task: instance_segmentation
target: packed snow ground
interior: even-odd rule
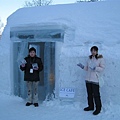
[[[83,111],[83,108],[87,105],[79,102],[73,103],[65,102],[61,102],[58,100],[48,101],[44,101],[44,102],[39,104],[39,107],[36,108],[33,106],[26,107],[25,104],[25,100],[24,100],[21,98],[13,96],[5,95],[7,94],[0,93],[0,119],[3,120],[119,120],[120,116],[120,108],[118,105],[114,105],[110,104],[111,105],[105,105],[99,115],[95,116],[92,115],[92,111],[88,112]]]

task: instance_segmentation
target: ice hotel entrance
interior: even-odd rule
[[[28,51],[30,47],[35,47],[37,56],[41,57],[44,66],[44,70],[40,73],[39,95],[39,99],[41,100],[45,100],[45,98],[49,100],[56,95],[54,93],[55,86],[55,82],[57,78],[56,73],[56,64],[58,64],[56,60],[57,50],[56,52],[57,45],[59,42],[63,42],[64,34],[64,30],[59,26],[27,26],[25,27],[12,27],[10,30],[11,48],[11,57],[11,77],[13,86],[12,90],[14,95],[24,98],[26,98],[26,86],[24,80],[24,75],[22,71],[20,71],[19,66],[20,62],[24,59],[24,57],[28,55]]]

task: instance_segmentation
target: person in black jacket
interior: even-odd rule
[[[28,56],[24,58],[24,62],[22,62],[21,66],[20,64],[20,68],[23,72],[24,70],[24,81],[28,82],[27,83],[27,88],[28,100],[26,104],[26,106],[29,106],[33,104],[36,107],[40,106],[38,104],[38,85],[40,80],[39,73],[39,72],[43,70],[43,65],[41,59],[42,58],[37,57],[36,54],[36,49],[33,47],[29,49],[29,54]]]

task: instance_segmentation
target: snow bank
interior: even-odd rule
[[[84,65],[87,57],[90,53],[89,50],[92,45],[97,45],[99,48],[99,53],[103,54],[106,62],[106,68],[103,77],[105,81],[105,85],[101,88],[101,92],[102,98],[103,103],[108,103],[119,104],[120,98],[119,90],[120,88],[119,76],[120,56],[119,50],[120,46],[120,13],[119,15],[120,7],[119,8],[120,3],[119,0],[115,2],[111,1],[109,2],[84,2],[77,4],[62,5],[48,6],[41,7],[25,8],[19,9],[8,18],[7,24],[4,30],[1,42],[0,43],[0,51],[2,51],[0,54],[0,65],[2,69],[0,73],[1,78],[0,91],[7,91],[9,92],[12,86],[10,86],[12,80],[10,80],[10,41],[10,28],[18,26],[33,26],[37,25],[38,26],[44,24],[56,24],[65,26],[65,34],[64,41],[61,45],[60,52],[59,67],[58,65],[59,73],[59,79],[57,80],[58,86],[65,87],[76,87],[76,100],[82,102],[86,102],[86,93],[84,80],[85,76],[85,72],[79,69],[76,65],[77,63],[82,62]]]

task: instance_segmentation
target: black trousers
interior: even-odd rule
[[[94,103],[95,101],[96,109],[102,110],[101,109],[102,106],[101,101],[99,89],[99,85],[92,83],[86,82],[86,85],[88,97],[88,106],[92,108],[94,108]]]

